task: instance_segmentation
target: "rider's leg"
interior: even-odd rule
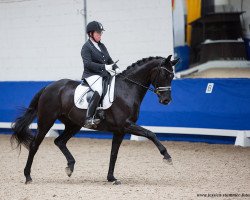
[[[102,93],[102,77],[98,76],[99,75],[95,75],[86,79],[86,80],[90,86],[94,93],[89,103],[89,104],[86,115],[85,125],[83,125],[87,128],[91,128],[94,124],[96,124],[100,123],[100,119],[94,119],[94,114],[95,116],[96,109],[98,106]]]
[[[103,78],[101,76],[97,75],[93,75],[87,78],[85,78],[85,79],[90,87],[93,91],[97,91],[101,97],[103,89],[102,87],[104,86],[102,86]]]
[[[95,116],[96,109],[99,103],[101,97],[100,96],[98,92],[96,91],[95,91],[89,103],[89,104],[86,115],[85,125],[83,125],[87,128],[88,128],[92,127],[95,123],[96,124],[100,123],[100,119],[94,119],[94,114]]]

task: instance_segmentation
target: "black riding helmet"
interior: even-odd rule
[[[86,28],[86,33],[89,34],[91,32],[97,31],[98,32],[105,31],[101,23],[100,23],[96,21],[91,21],[93,22],[89,22]]]

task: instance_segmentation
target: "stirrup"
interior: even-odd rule
[[[96,128],[97,126],[101,121],[100,119],[96,119],[92,118],[93,119],[89,119],[85,121],[85,123],[84,127],[87,128]]]

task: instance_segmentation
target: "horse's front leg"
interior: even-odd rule
[[[124,131],[128,133],[130,133],[134,135],[141,136],[148,138],[150,140],[156,145],[160,152],[164,157],[163,159],[169,164],[172,164],[172,160],[170,155],[168,154],[167,150],[161,143],[156,136],[156,134],[140,126],[133,123],[129,123],[129,125],[125,127]]]
[[[122,133],[114,133],[113,136],[111,152],[110,157],[109,172],[108,170],[107,180],[110,182],[114,182],[114,184],[120,184],[120,181],[116,181],[118,180],[114,177],[114,172],[115,164],[116,162],[119,149],[120,146],[124,137],[124,134]]]

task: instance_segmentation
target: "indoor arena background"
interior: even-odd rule
[[[179,33],[185,31],[181,24],[186,23],[184,19],[179,18],[179,14],[186,15],[180,9],[185,0],[153,0],[104,0],[0,0],[0,161],[0,200],[65,199],[200,199],[206,198],[221,199],[250,199],[250,148],[250,66],[249,59],[232,61],[234,67],[227,70],[224,66],[218,69],[210,68],[205,72],[200,70],[208,66],[188,68],[186,57],[182,54],[187,48],[185,36],[178,37]],[[33,183],[29,185],[24,184],[23,170],[29,153],[24,147],[19,155],[18,149],[12,150],[9,141],[11,134],[11,124],[20,113],[20,108],[27,107],[35,94],[43,87],[58,79],[67,78],[80,81],[83,69],[80,51],[87,38],[85,31],[86,24],[93,20],[100,21],[104,27],[103,41],[108,48],[113,60],[119,60],[118,64],[123,70],[136,61],[150,56],[181,57],[180,65],[183,69],[177,73],[172,83],[172,101],[167,107],[159,104],[157,97],[148,91],[142,103],[138,124],[155,132],[172,156],[174,165],[169,166],[162,162],[162,158],[152,142],[127,134],[119,152],[115,174],[123,184],[115,185],[106,181],[110,152],[112,134],[107,132],[99,132],[82,129],[67,145],[77,160],[73,176],[68,178],[64,171],[66,160],[53,141],[55,137],[47,137],[41,145],[36,155],[32,169]],[[214,0],[216,6],[230,4],[236,9],[244,8],[246,10],[244,19],[246,35],[250,36],[248,28],[250,4],[240,0],[230,1]],[[63,130],[63,126],[58,120],[52,130],[58,135]],[[192,0],[199,4],[203,0]],[[249,45],[247,36],[244,41]]]

